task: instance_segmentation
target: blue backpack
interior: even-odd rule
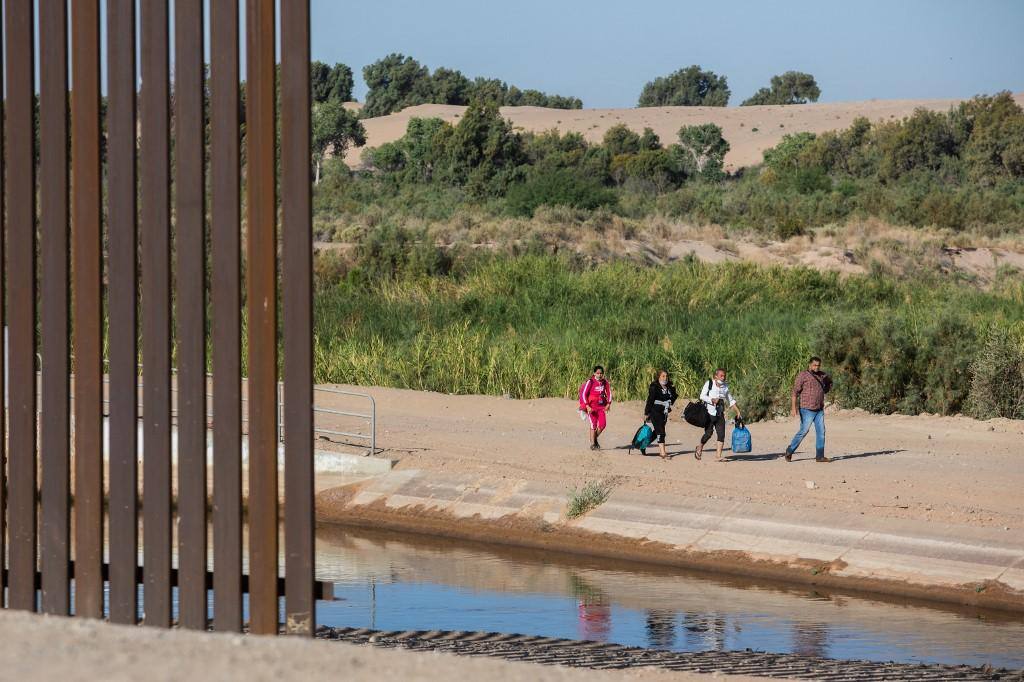
[[[731,447],[733,453],[747,453],[751,452],[752,446],[752,441],[750,431],[741,423],[733,428],[731,439]]]
[[[650,424],[644,423],[637,431],[634,436],[629,449],[630,455],[632,449],[636,448],[640,450],[642,454],[646,454],[647,447],[649,447],[654,436],[654,431]]]

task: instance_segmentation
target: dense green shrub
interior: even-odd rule
[[[618,185],[629,185],[632,190],[640,189],[658,194],[677,186],[686,179],[686,161],[676,145],[668,149],[643,150],[635,153],[619,154],[612,159],[609,171],[612,178]]]
[[[602,139],[602,144],[609,156],[613,157],[624,154],[636,154],[644,151],[660,149],[662,145],[659,136],[650,128],[646,126],[640,135],[623,124],[618,124],[608,129]]]
[[[835,399],[843,406],[863,408],[873,412],[914,414],[924,412],[950,414],[962,411],[971,388],[970,365],[977,343],[977,327],[968,314],[952,309],[925,312],[911,307],[904,307],[897,310],[832,315],[819,324],[815,337],[815,348],[833,370],[836,381]]]
[[[981,347],[971,366],[971,380],[968,410],[972,416],[982,419],[997,417],[1024,419],[1024,326],[1019,322],[1013,326],[996,323],[989,326]]]
[[[415,232],[388,224],[372,230],[358,243],[355,254],[358,267],[352,274],[362,281],[368,281],[392,279],[400,275],[413,277],[445,275],[450,271],[452,262],[450,255],[431,241],[424,231]]]
[[[598,181],[573,169],[562,169],[530,173],[525,181],[511,186],[507,192],[506,201],[509,212],[514,215],[531,216],[540,205],[565,206],[591,210],[604,206],[613,206],[616,201],[616,195]]]

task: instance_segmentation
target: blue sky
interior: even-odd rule
[[[356,98],[365,98],[361,67],[393,51],[411,55],[432,69],[441,66],[460,69],[468,76],[498,77],[516,86],[581,97],[587,107],[634,107],[643,84],[654,77],[694,63],[728,77],[733,106],[767,83],[772,75],[791,69],[814,73],[823,92],[821,101],[916,98],[957,98],[1001,90],[1024,91],[1024,0],[860,0],[856,2],[735,0],[723,2],[676,0],[518,0],[498,3],[485,0],[372,0],[368,2],[312,0],[312,58],[349,64],[357,74]]]

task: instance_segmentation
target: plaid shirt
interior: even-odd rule
[[[793,389],[793,396],[798,397],[798,405],[800,409],[820,410],[824,409],[824,402],[825,394],[831,389],[832,379],[824,372],[819,372],[816,379],[814,374],[808,370],[804,370],[797,375]]]

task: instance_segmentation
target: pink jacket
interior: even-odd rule
[[[612,390],[610,384],[607,379],[597,380],[592,376],[579,388],[579,409],[585,410],[588,406],[593,409],[603,409],[609,405],[612,401]]]

